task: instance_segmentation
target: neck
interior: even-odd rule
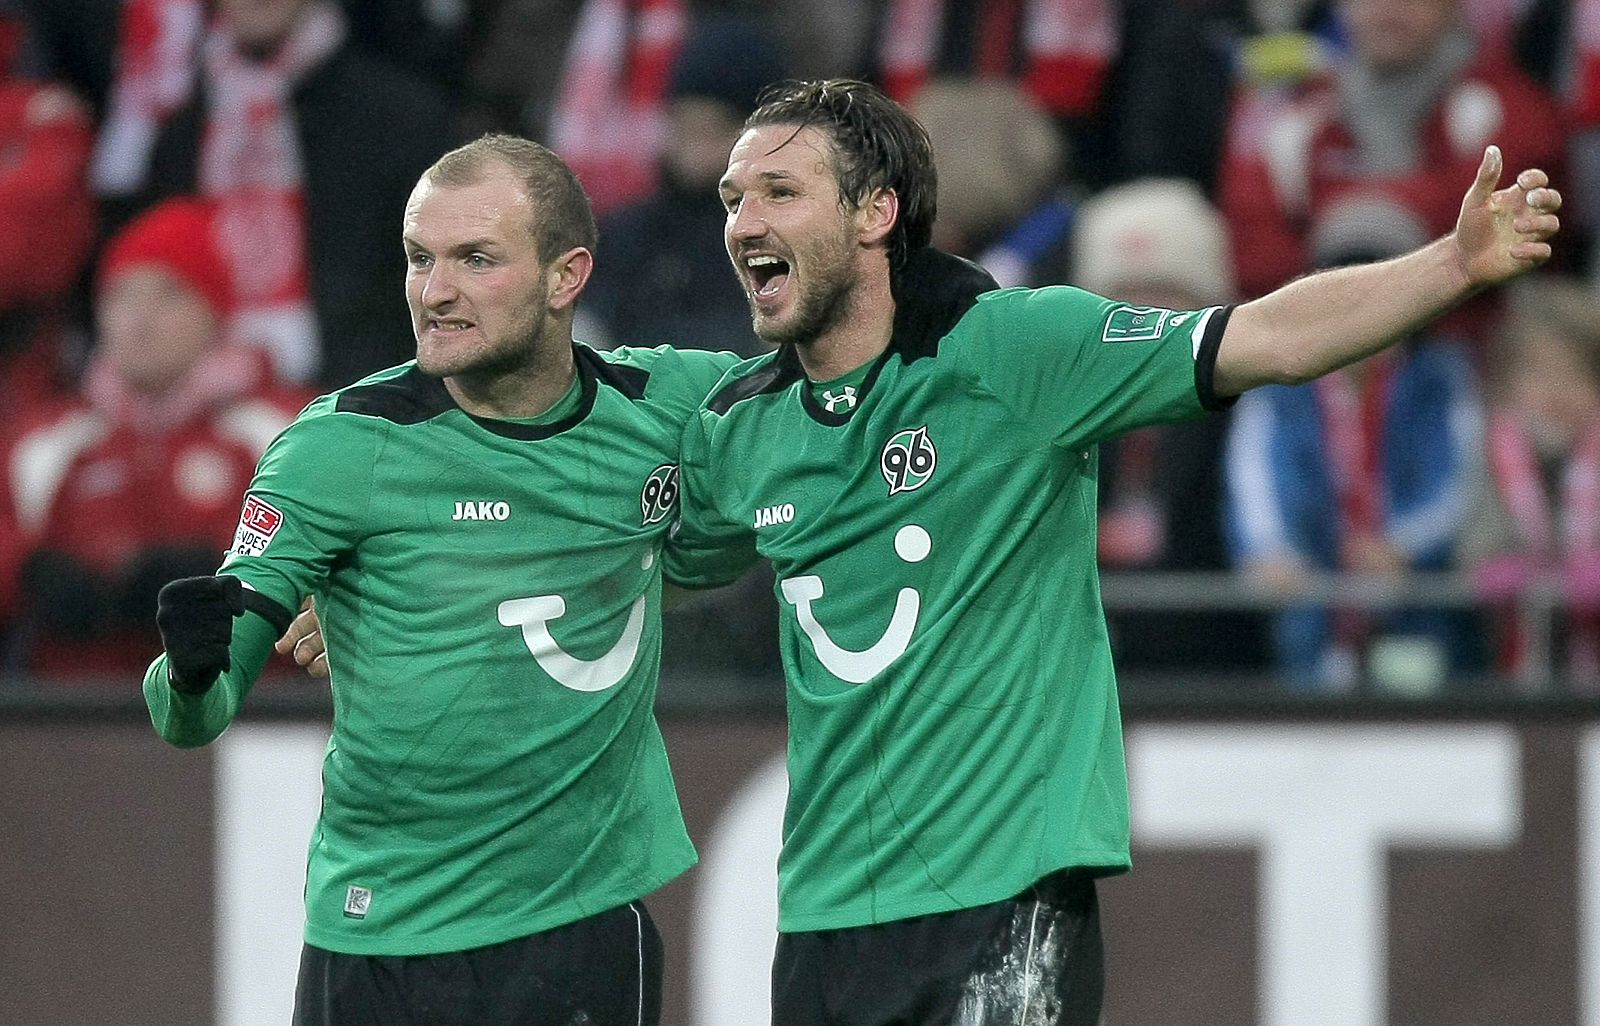
[[[490,419],[528,418],[539,416],[554,407],[568,392],[577,373],[570,335],[546,345],[540,345],[536,353],[527,360],[513,367],[471,372],[444,378],[445,387],[457,404],[469,414]]]
[[[851,305],[838,322],[809,343],[796,346],[797,356],[807,377],[814,381],[827,381],[849,373],[877,358],[888,348],[892,335],[895,311],[887,260],[880,259],[859,270],[850,300]]]

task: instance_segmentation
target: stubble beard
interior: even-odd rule
[[[837,251],[838,257],[816,267],[800,291],[792,318],[782,325],[762,316],[754,296],[750,296],[753,330],[763,341],[776,346],[789,345],[808,346],[848,318],[852,310],[855,284],[848,256],[848,242],[842,241]]]
[[[435,360],[426,357],[419,345],[417,366],[425,374],[441,378],[458,378],[479,382],[488,381],[523,370],[535,363],[549,319],[549,312],[545,303],[539,303],[529,326],[511,339],[497,345],[491,344],[475,353],[452,353],[446,358]]]

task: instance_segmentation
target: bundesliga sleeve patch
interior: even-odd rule
[[[277,508],[255,496],[246,496],[240,520],[233,543],[229,551],[231,555],[259,556],[263,554],[283,522],[284,516]]]
[[[1103,328],[1102,341],[1108,343],[1153,341],[1161,337],[1173,312],[1165,309],[1125,306],[1115,307],[1108,315]]]

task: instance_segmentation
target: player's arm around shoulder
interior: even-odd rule
[[[614,364],[645,370],[650,375],[645,396],[675,413],[683,423],[701,405],[727,373],[742,360],[733,352],[690,349],[661,345],[648,348],[622,346],[605,353],[603,357]]]
[[[300,601],[324,579],[333,560],[352,545],[369,496],[380,431],[369,419],[337,413],[332,396],[313,402],[266,450],[243,500],[239,526],[216,575],[184,579],[165,585],[158,599],[157,622],[165,649],[146,670],[143,691],[157,734],[176,747],[196,747],[213,741],[232,722],[271,654],[274,640],[287,628]]]
[[[721,358],[733,354],[714,354],[720,358],[702,369],[714,369],[721,364],[722,372],[703,395],[684,425],[681,441],[678,510],[667,539],[663,563],[665,579],[681,588],[704,589],[727,585],[745,574],[758,561],[753,526],[726,513],[717,500],[720,489],[718,473],[738,464],[737,454],[718,451],[719,428],[725,427],[718,399],[728,389],[737,389],[743,376],[764,366],[772,359],[771,355],[727,364]]]

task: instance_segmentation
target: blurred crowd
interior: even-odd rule
[[[0,0],[0,381],[9,407],[0,429],[0,673],[45,687],[134,675],[154,651],[154,594],[167,579],[211,571],[229,542],[255,459],[309,397],[410,357],[413,343],[401,287],[400,213],[415,178],[445,149],[487,130],[515,131],[551,145],[579,172],[602,220],[596,272],[582,304],[578,335],[600,346],[661,344],[761,352],[722,247],[717,181],[743,118],[773,80],[847,75],[877,82],[919,116],[934,141],[940,188],[936,245],[979,261],[1005,285],[1073,284],[1133,305],[1183,309],[1250,299],[1313,269],[1392,256],[1448,230],[1486,144],[1499,144],[1510,168],[1545,167],[1568,199],[1551,267],[1503,293],[1480,297],[1391,353],[1305,386],[1261,388],[1220,418],[1129,435],[1103,447],[1100,555],[1106,571],[1230,571],[1253,610],[1114,611],[1111,625],[1122,668],[1257,673],[1307,693],[1486,679],[1497,688],[1600,694],[1600,44],[1600,0],[799,0],[783,5],[724,0]],[[777,667],[770,576],[669,611],[667,660],[689,674],[772,677]],[[1333,602],[1327,582],[1347,577],[1389,587],[1405,601]],[[1408,582],[1462,581],[1432,602]]]

